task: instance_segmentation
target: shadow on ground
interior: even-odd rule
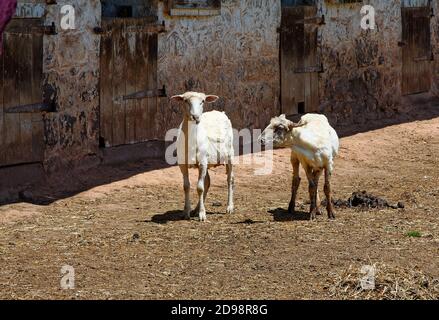
[[[303,221],[309,221],[310,219],[310,213],[308,212],[301,211],[297,211],[293,214],[289,213],[288,210],[282,208],[278,208],[273,210],[268,211],[273,217],[274,221],[279,222]]]
[[[135,161],[125,161],[121,159],[118,164],[109,165],[102,159],[93,166],[87,165],[88,169],[81,168],[72,170],[67,170],[53,174],[48,177],[41,163],[29,165],[0,168],[0,205],[15,203],[29,203],[37,205],[48,205],[58,200],[70,197],[98,186],[107,184],[126,179],[139,174],[155,170],[161,170],[170,166],[162,159],[146,159]],[[403,123],[427,120],[439,117],[439,98],[427,99],[423,96],[414,96],[404,103],[413,105],[412,111],[389,119],[370,120],[361,125],[341,126],[337,127],[340,137],[344,137]],[[293,216],[280,209],[272,213],[275,221],[307,220],[307,213],[298,213]],[[155,219],[161,223],[168,221],[175,221],[179,215],[175,212],[168,212],[161,215],[157,215]],[[125,157],[129,157],[130,147],[124,147],[123,151],[118,152]],[[138,151],[143,146],[134,146]]]
[[[187,220],[185,215],[182,210],[172,210],[166,212],[162,214],[157,214],[152,217],[151,220],[143,221],[149,223],[149,222],[161,224],[165,224],[169,222],[182,221],[183,221]],[[225,215],[222,213],[214,212],[210,211],[207,211],[207,216],[214,215]],[[198,220],[198,215],[193,212],[191,214],[191,220]]]

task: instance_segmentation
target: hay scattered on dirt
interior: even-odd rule
[[[366,191],[359,192],[354,192],[351,197],[346,200],[340,199],[334,199],[332,200],[335,207],[344,208],[355,208],[372,209],[370,208],[379,209],[391,208],[394,209],[402,209],[405,207],[404,203],[400,202],[396,205],[392,205],[385,199],[370,194]],[[326,199],[321,203],[324,207],[326,204]]]
[[[375,289],[369,290],[364,289],[364,282],[360,282],[366,280],[367,274],[362,272],[361,268],[350,266],[343,274],[335,276],[334,283],[329,286],[330,294],[332,298],[343,300],[365,299],[384,300],[435,300],[439,299],[439,280],[431,277],[425,274],[417,268],[413,269],[389,266],[384,264],[372,266],[375,268],[374,285]]]

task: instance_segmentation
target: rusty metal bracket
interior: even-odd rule
[[[127,26],[126,30],[128,31],[135,32],[158,33],[162,33],[167,32],[165,25],[165,21],[164,21],[160,24],[149,24],[143,25]],[[104,28],[99,26],[93,28],[93,32],[96,34],[102,35],[111,33],[113,29],[110,25]]]
[[[54,22],[52,22],[52,24],[48,26],[43,26],[42,29],[43,33],[47,35],[55,35],[57,34],[56,27]]]
[[[413,59],[416,62],[431,61],[431,55],[430,57],[428,56],[424,56],[420,57],[417,57]]]
[[[17,26],[12,25],[7,28],[5,32],[9,34],[39,34],[52,35],[56,35],[57,33],[55,23],[50,24],[52,25],[31,26],[27,27]]]
[[[146,90],[137,92],[124,96],[123,96],[122,100],[127,100],[140,99],[156,97],[167,97],[166,87],[164,85],[162,89],[152,90]]]
[[[408,45],[408,43],[404,41],[398,41],[398,47],[403,47],[407,45]]]
[[[323,73],[324,71],[323,64],[319,65],[321,66],[312,66],[297,68],[294,69],[294,73]]]
[[[312,17],[299,20],[296,21],[295,24],[309,24],[321,26],[326,24],[325,19],[325,15],[320,16],[322,17],[315,16],[317,17]]]
[[[101,27],[95,27],[94,26],[93,31],[95,34],[99,34],[100,35],[105,33],[104,29]]]
[[[6,113],[31,113],[50,112],[54,112],[55,108],[54,104],[42,103],[39,103],[35,104],[31,104],[12,107],[7,108],[3,111]]]

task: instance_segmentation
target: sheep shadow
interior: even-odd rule
[[[310,219],[310,213],[308,212],[301,211],[297,211],[293,214],[289,213],[289,211],[285,209],[281,208],[277,208],[277,209],[267,211],[273,216],[274,221],[279,222],[303,221],[309,221]]]
[[[146,222],[150,222],[160,224],[166,224],[169,222],[186,221],[190,221],[194,220],[195,222],[198,218],[198,215],[197,215],[192,212],[191,215],[191,220],[188,220],[182,210],[172,210],[161,214],[157,214],[153,216],[150,220],[144,221]],[[207,211],[207,215],[217,215],[222,214],[222,213]]]

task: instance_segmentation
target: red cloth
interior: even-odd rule
[[[17,4],[17,0],[0,0],[0,54],[1,56],[3,43],[2,40],[2,36],[7,24],[15,13]]]

